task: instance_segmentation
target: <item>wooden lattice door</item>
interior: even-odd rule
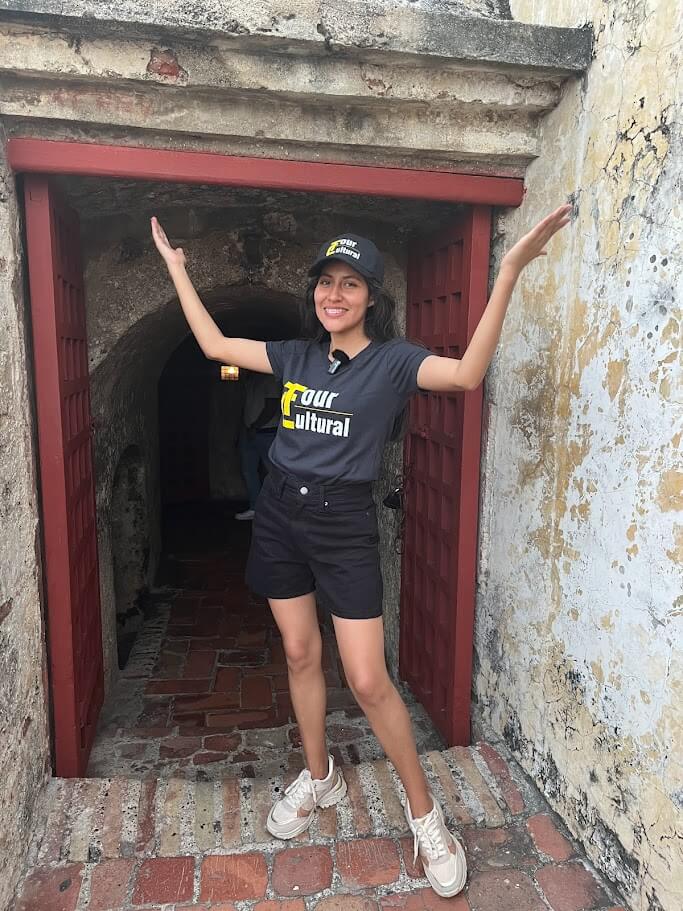
[[[47,609],[46,616],[56,775],[67,777],[84,775],[103,698],[103,662],[94,477],[93,470],[85,305],[81,265],[78,217],[62,203],[46,177],[30,175],[25,178],[25,202],[38,428],[42,523]]]
[[[449,744],[468,745],[470,737],[470,707],[477,540],[481,419],[483,395],[481,385],[476,391],[449,395],[420,393],[413,400],[404,453],[405,493],[405,530],[402,566],[400,645],[400,673],[414,691]],[[422,342],[436,354],[461,357],[486,305],[490,227],[490,207],[474,206],[450,228],[413,245],[408,276],[407,336]]]

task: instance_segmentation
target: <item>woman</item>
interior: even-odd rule
[[[156,218],[152,218],[152,237],[169,270],[190,328],[207,358],[274,375],[283,383],[282,420],[270,452],[272,467],[257,503],[247,575],[251,588],[267,597],[282,638],[287,660],[291,698],[301,735],[306,767],[271,810],[266,825],[274,836],[288,840],[307,829],[317,807],[333,806],[346,795],[346,782],[327,750],[325,738],[326,687],[321,664],[322,648],[314,592],[319,589],[331,611],[341,659],[351,689],[404,786],[407,798],[405,813],[428,880],[439,896],[452,897],[464,888],[467,872],[463,847],[445,825],[442,810],[429,789],[418,758],[407,709],[386,671],[377,527],[371,487],[378,474],[382,451],[404,406],[418,389],[440,392],[471,390],[479,386],[494,354],[513,288],[524,266],[543,253],[547,241],[569,221],[570,205],[559,207],[512,247],[503,259],[488,305],[462,359],[442,357],[396,336],[393,299],[382,289],[384,265],[378,249],[367,239],[353,235],[340,236],[324,245],[310,270],[304,321],[314,339],[266,342],[224,337],[198,297],[186,272],[183,249],[173,249]]]

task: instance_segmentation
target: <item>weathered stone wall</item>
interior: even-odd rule
[[[499,221],[498,254],[549,208],[570,198],[577,204],[574,222],[552,245],[548,258],[530,267],[515,298],[487,385],[489,416],[484,456],[475,687],[479,716],[491,724],[535,778],[599,868],[619,886],[634,909],[677,911],[682,907],[683,711],[682,587],[683,509],[681,374],[681,303],[683,287],[682,21],[668,0],[605,3],[594,0],[572,5],[514,0],[512,14],[540,23],[575,25],[592,20],[596,34],[595,59],[585,79],[572,85],[542,127],[539,159],[528,169],[526,204]]]
[[[0,408],[0,783],[0,856],[3,865],[0,880],[0,908],[8,908],[14,885],[22,871],[32,827],[34,809],[49,775],[49,742],[46,703],[44,633],[41,611],[41,554],[36,485],[34,424],[31,387],[27,367],[29,332],[22,260],[19,206],[14,179],[5,165],[5,135],[0,127],[0,386],[2,393]]]
[[[152,582],[159,555],[158,380],[166,360],[188,332],[167,273],[148,235],[149,213],[140,210],[136,224],[122,224],[118,217],[82,222],[85,245],[85,272],[98,511],[99,548],[106,680],[110,686],[116,675],[116,604],[111,535],[113,481],[122,453],[135,445],[143,454],[147,491],[147,514],[150,532],[148,581]],[[274,197],[260,194],[266,213],[259,227],[263,254],[261,265],[250,266],[244,254],[242,209],[206,214],[193,207],[157,211],[176,244],[186,251],[189,272],[209,309],[220,319],[225,333],[250,336],[250,329],[267,334],[279,307],[291,306],[302,294],[306,273],[322,240],[350,227],[348,214],[314,214],[315,202],[299,196],[301,212],[312,211],[309,216],[275,208]],[[397,669],[400,562],[394,546],[396,516],[380,506],[388,654],[391,668]],[[387,252],[387,286],[399,299],[401,321],[405,311],[405,261],[396,230],[357,213],[350,223],[354,230],[371,235]],[[385,468],[378,487],[378,498],[384,496],[400,462],[400,445],[390,445]],[[271,298],[276,300],[267,312],[256,308]]]

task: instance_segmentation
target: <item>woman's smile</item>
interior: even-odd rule
[[[337,333],[342,332],[346,333],[363,326],[369,303],[369,288],[363,277],[344,262],[332,261],[326,264],[319,277],[314,293],[314,299],[317,316],[325,329]]]

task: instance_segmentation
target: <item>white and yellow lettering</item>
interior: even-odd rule
[[[281,406],[283,417],[282,426],[289,429],[294,429],[295,425],[291,417],[291,402],[296,400],[298,392],[305,392],[308,387],[289,381],[285,383],[284,390],[281,400]]]

